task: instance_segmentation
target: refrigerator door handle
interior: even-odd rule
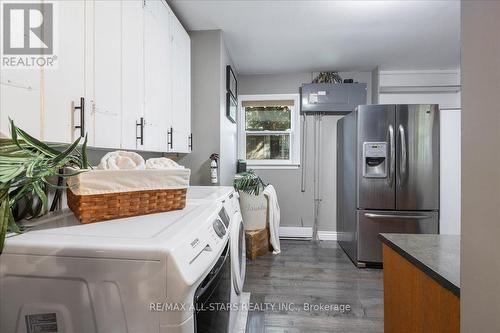
[[[390,159],[390,166],[389,175],[388,182],[389,180],[389,185],[392,186],[394,180],[395,160],[395,153],[394,134],[394,130],[392,125],[389,125],[388,129],[389,135],[389,139]]]
[[[400,185],[402,185],[403,181],[406,177],[407,154],[406,145],[406,140],[404,127],[401,125],[399,125],[399,131],[401,143],[401,149],[400,166],[399,171]]]
[[[428,219],[429,217],[430,216],[414,215],[399,215],[385,214],[365,213],[364,216],[369,218],[376,219],[385,219],[389,218],[400,219],[411,219],[415,220]]]

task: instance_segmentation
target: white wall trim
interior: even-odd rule
[[[460,74],[460,69],[451,69],[447,70],[439,69],[433,69],[429,70],[380,70],[379,72],[382,74],[398,75],[417,74],[445,74],[443,75],[450,74]]]
[[[310,239],[312,236],[312,227],[280,227],[279,234],[280,238],[303,238]],[[318,234],[320,240],[330,240],[334,241],[337,240],[337,232],[333,231],[319,231]]]
[[[319,231],[318,234],[320,240],[335,241],[337,240],[337,232],[335,231]]]
[[[310,227],[280,227],[279,230],[279,234],[280,238],[311,238],[312,236],[312,228]]]
[[[256,165],[248,164],[247,162],[247,169],[251,169],[260,170],[258,169],[264,170],[269,169],[267,170],[282,169],[299,169],[301,165],[297,164],[293,164],[279,165],[280,164],[272,165]]]
[[[454,90],[460,90],[460,71],[440,70],[433,71],[379,71],[379,90],[383,91],[384,87],[427,87],[431,86],[436,88],[442,86],[452,86]]]

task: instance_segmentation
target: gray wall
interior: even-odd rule
[[[500,213],[500,120],[500,41],[499,37],[500,27],[500,1],[462,1],[462,24],[461,35],[462,51],[461,55],[462,109],[462,227],[461,254],[461,332],[500,332]]]
[[[277,190],[281,213],[281,226],[288,227],[312,227],[314,213],[313,206],[313,165],[314,119],[310,115],[306,119],[306,156],[305,167],[306,191],[301,193],[301,169],[260,169],[255,171],[267,182],[273,184]],[[321,184],[322,202],[320,210],[320,223],[319,230],[326,231],[336,231],[336,126],[339,116],[323,116],[321,135]],[[298,93],[298,89],[302,83],[309,83],[316,73],[293,73],[295,74],[272,75],[238,75],[239,95],[259,94],[275,94]],[[345,78],[352,78],[356,81],[368,83],[368,103],[371,99],[371,72],[352,72],[350,73],[339,73]],[[304,167],[304,161],[301,161],[301,167]],[[301,132],[305,128],[301,126]]]
[[[226,66],[230,65],[235,73],[235,68],[225,44],[222,33],[221,36],[220,51],[221,59],[219,88],[220,90],[220,145],[219,151],[221,158],[219,165],[220,185],[232,185],[236,171],[237,153],[237,125],[229,120],[226,115]]]
[[[190,31],[191,40],[192,70],[192,116],[193,152],[178,159],[180,163],[191,169],[191,185],[210,185],[210,162],[209,157],[211,153],[220,153],[219,172],[219,180],[222,185],[231,184],[234,177],[236,160],[236,125],[225,118],[225,72],[226,64],[232,64],[225,46],[221,30],[212,30],[210,31]]]

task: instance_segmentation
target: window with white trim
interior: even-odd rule
[[[239,95],[239,117],[238,121],[239,135],[239,159],[246,159],[248,167],[298,167],[300,163],[300,139],[299,108],[299,94],[287,94],[269,95]]]

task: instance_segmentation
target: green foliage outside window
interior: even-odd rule
[[[291,109],[287,106],[274,106],[270,107],[245,107],[245,125],[247,131],[285,131],[291,129]]]

